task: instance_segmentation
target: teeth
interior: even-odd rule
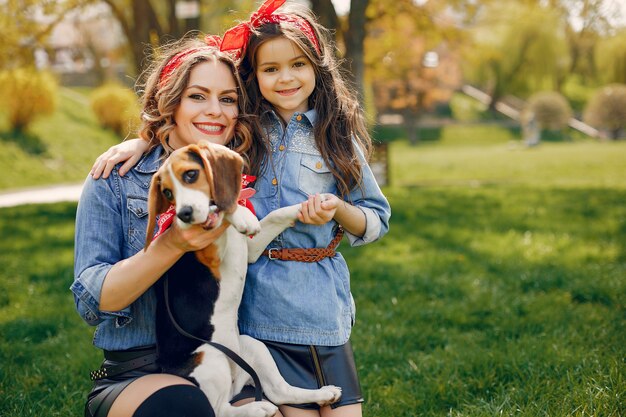
[[[218,125],[202,125],[198,124],[197,127],[203,130],[211,132],[217,132],[223,129],[222,128],[222,127]]]

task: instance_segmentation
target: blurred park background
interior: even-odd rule
[[[376,148],[372,165],[393,209],[390,234],[379,242],[358,249],[341,245],[353,274],[352,284],[358,311],[353,340],[366,401],[364,416],[626,416],[626,1],[610,0],[303,0],[336,35],[338,51],[367,112]],[[0,0],[0,194],[22,188],[82,182],[97,155],[125,138],[137,136],[138,114],[136,83],[153,48],[194,30],[219,34],[259,6],[253,0],[63,0]],[[68,288],[72,280],[75,202],[0,208],[0,416],[79,416],[89,387],[88,371],[99,365],[100,353],[90,345],[93,330],[79,320]]]

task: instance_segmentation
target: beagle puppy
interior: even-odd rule
[[[217,415],[225,417],[274,416],[279,404],[317,403],[321,405],[331,404],[341,397],[341,389],[332,385],[313,390],[298,388],[288,384],[280,374],[271,355],[263,343],[248,336],[238,334],[237,315],[242,296],[248,264],[256,261],[268,244],[285,229],[295,224],[301,206],[295,205],[274,210],[260,222],[250,210],[237,204],[241,187],[243,160],[239,154],[223,146],[203,141],[195,145],[189,145],[173,152],[152,178],[149,195],[149,218],[147,231],[146,248],[151,241],[156,222],[156,215],[175,205],[177,227],[186,228],[198,224],[207,229],[219,227],[224,221],[232,225],[209,247],[195,252],[196,262],[191,254],[186,255],[168,271],[168,291],[158,290],[157,323],[157,347],[163,371],[195,379],[208,398]],[[168,296],[171,313],[184,330],[204,339],[221,344],[238,354],[257,372],[265,393],[271,402],[252,402],[239,407],[232,406],[228,401],[252,380],[250,376],[215,348],[181,335],[172,324],[169,315],[164,312],[163,296]]]

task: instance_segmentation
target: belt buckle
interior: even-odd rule
[[[273,251],[279,251],[279,249],[277,248],[270,248],[268,251],[268,258],[271,260],[279,260],[279,257],[277,255],[273,255],[272,252]]]

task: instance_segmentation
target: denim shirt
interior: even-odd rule
[[[146,154],[139,163],[121,178],[116,167],[107,179],[93,180],[90,175],[86,181],[79,201],[76,219],[75,244],[74,281],[70,288],[73,293],[78,313],[88,324],[96,326],[93,342],[95,346],[108,350],[121,350],[155,343],[155,320],[156,296],[153,287],[147,291],[128,307],[120,311],[102,311],[99,306],[102,286],[108,272],[114,264],[135,254],[144,247],[148,219],[147,198],[151,179],[161,163],[163,150],[159,145]]]
[[[347,343],[355,317],[355,307],[351,293],[348,267],[341,253],[314,263],[272,260],[263,255],[255,264],[249,266],[239,317],[239,326],[242,333],[261,339],[287,343],[335,346]],[[305,201],[309,195],[317,193],[339,193],[336,182],[315,144],[313,129],[316,119],[316,112],[311,110],[303,114],[295,113],[285,128],[274,113],[272,125],[267,126],[272,148],[272,155],[255,184],[256,194],[251,198],[258,217],[263,219],[271,210]],[[390,208],[362,154],[358,154],[362,164],[362,188],[356,187],[349,195],[351,203],[363,211],[367,224],[364,236],[359,237],[346,232],[350,245],[357,246],[375,241],[388,232]],[[326,248],[335,236],[338,224],[333,220],[323,225],[310,225],[298,222],[275,239],[267,248]]]

